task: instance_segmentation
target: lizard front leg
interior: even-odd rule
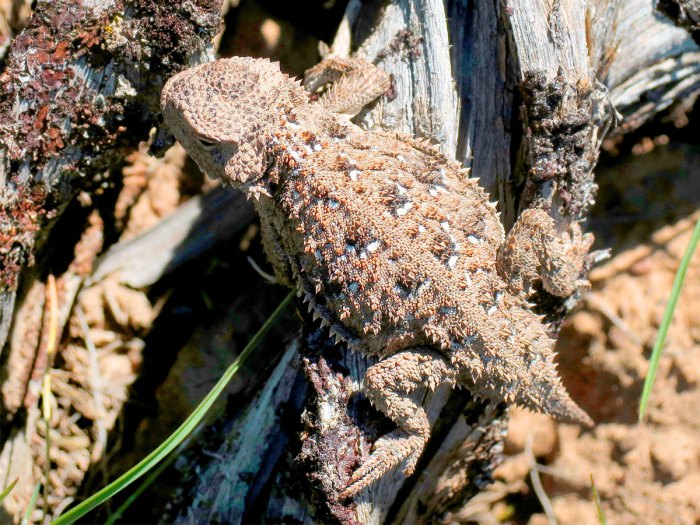
[[[341,498],[351,497],[380,478],[388,471],[402,462],[406,461],[403,471],[406,476],[411,475],[430,435],[430,425],[425,410],[420,403],[422,388],[427,387],[433,390],[442,384],[454,384],[456,375],[454,370],[445,358],[429,348],[415,347],[398,353],[370,367],[367,372],[364,382],[364,391],[371,402],[388,417],[397,424],[398,428],[376,441],[369,459],[354,472],[346,488],[341,494]]]
[[[545,291],[560,297],[566,297],[578,289],[589,285],[588,281],[582,278],[589,250],[594,240],[591,234],[583,235],[578,224],[574,223],[571,228],[571,234],[558,235],[552,218],[543,209],[528,209],[523,212],[509,233],[497,256],[497,271],[508,284],[509,291],[515,295],[530,296],[534,282],[541,278]]]
[[[343,118],[350,119],[360,112],[365,106],[387,92],[391,84],[390,76],[385,72],[370,62],[358,57],[343,59],[335,57],[330,57],[323,60],[305,73],[304,86],[309,92],[315,92],[331,82],[330,88],[314,103],[329,112]]]

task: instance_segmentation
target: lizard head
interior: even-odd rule
[[[281,72],[277,63],[246,57],[234,57],[200,65],[179,73],[168,80],[161,95],[161,105],[165,121],[179,141],[204,172],[212,178],[219,178],[236,186],[241,186],[260,177],[266,166],[265,157],[266,141],[283,112],[305,103],[308,97],[297,83]]]

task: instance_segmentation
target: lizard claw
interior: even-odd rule
[[[427,440],[419,435],[411,434],[403,430],[397,429],[376,441],[370,456],[364,464],[353,473],[345,489],[340,493],[339,498],[343,499],[354,497],[359,492],[379,479],[388,471],[406,460],[406,464],[403,469],[403,474],[408,477],[415,471],[415,467]]]

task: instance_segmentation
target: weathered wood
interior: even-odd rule
[[[266,483],[266,468],[277,463],[289,444],[290,437],[287,429],[281,428],[280,407],[289,403],[296,386],[300,384],[298,341],[294,341],[288,346],[264,386],[241,416],[235,421],[230,422],[222,431],[225,438],[222,444],[213,454],[216,458],[225,458],[225,462],[215,461],[210,463],[198,474],[203,483],[198,483],[184,512],[169,522],[177,525],[211,523],[243,523],[248,508],[260,486]],[[301,403],[296,403],[296,410],[301,409]]]
[[[684,29],[675,26],[671,21],[655,10],[652,2],[636,0],[620,3],[612,13],[616,31],[607,37],[609,47],[605,48],[609,57],[609,68],[605,61],[601,61],[603,68],[601,75],[614,105],[624,118],[616,132],[623,133],[633,131],[662,112],[688,111],[700,92],[700,47]]]
[[[150,129],[159,121],[159,95],[162,84],[171,74],[211,56],[211,41],[219,25],[220,0],[202,0],[189,4],[136,0],[126,2],[61,0],[39,2],[28,28],[14,39],[0,81],[0,349],[5,344],[21,278],[27,286],[33,278],[26,270],[38,256],[54,222],[80,191],[92,191],[107,183],[104,173],[115,165],[142,140],[146,140]]]
[[[229,187],[220,186],[201,196],[195,196],[180,206],[175,212],[141,235],[133,239],[113,245],[97,262],[93,275],[87,280],[87,284],[101,280],[112,274],[117,274],[119,282],[136,289],[150,287],[166,275],[205,253],[214,246],[229,239],[243,226],[250,222],[254,216],[253,207],[240,192]]]
[[[700,3],[696,0],[660,0],[655,4],[658,11],[665,14],[679,26],[688,30],[694,41],[700,45]]]

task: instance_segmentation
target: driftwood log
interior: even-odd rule
[[[498,203],[507,229],[522,209],[535,205],[549,209],[561,227],[583,219],[595,196],[593,171],[605,135],[631,132],[658,115],[687,111],[700,91],[700,51],[691,34],[688,9],[672,21],[656,10],[651,0],[541,1],[425,1],[365,2],[350,0],[330,51],[338,55],[362,54],[393,75],[393,97],[381,100],[358,117],[360,125],[407,132],[439,142],[444,152],[466,164]],[[442,521],[485,486],[499,459],[507,409],[472,399],[467,392],[438,391],[424,395],[434,434],[413,478],[405,479],[400,472],[390,474],[355,502],[339,501],[333,496],[357,463],[368,454],[372,440],[386,431],[386,422],[355,391],[370,361],[332,343],[306,318],[303,336],[290,344],[270,374],[231,421],[219,421],[219,440],[206,442],[207,456],[192,464],[193,486],[170,502],[163,519],[173,523],[258,522],[424,523]],[[0,345],[4,344],[13,314],[31,293],[31,287],[48,267],[51,227],[78,192],[94,193],[105,171],[116,164],[158,121],[157,93],[167,76],[206,56],[207,45],[217,25],[217,1],[184,4],[132,1],[118,13],[110,2],[68,2],[40,3],[31,26],[14,40],[0,84],[0,162]],[[147,258],[154,243],[145,237],[107,254],[91,279],[98,280],[117,271],[131,287],[148,287],[171,268],[162,258],[149,278],[129,269],[136,252]],[[554,329],[576,299],[560,304],[543,293],[536,299]],[[21,447],[23,433],[12,425],[23,404],[5,405],[4,441]],[[10,332],[17,352],[38,345],[39,335],[21,326]],[[155,235],[158,253],[182,253],[183,235]],[[182,233],[196,220],[192,203],[171,220]],[[59,95],[67,91],[79,98],[63,106]],[[199,221],[218,221],[219,214],[204,215]],[[29,370],[17,388],[27,388]],[[13,352],[4,352],[5,367]],[[228,239],[223,230],[214,239]]]

